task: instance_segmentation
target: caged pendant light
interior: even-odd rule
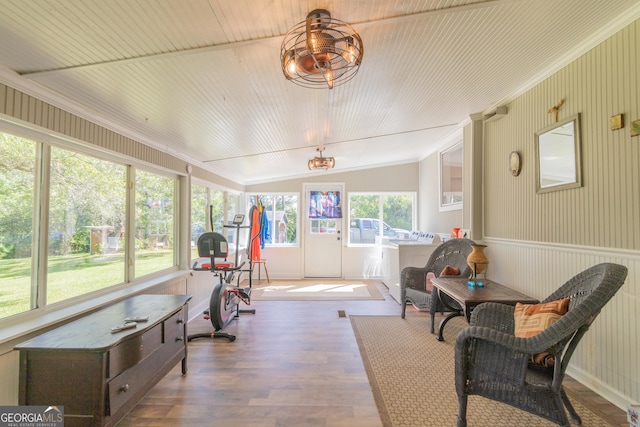
[[[308,14],[306,20],[299,23],[286,34],[281,47],[281,62],[283,73],[287,79],[300,86],[312,88],[327,88],[331,89],[352,79],[358,71],[363,55],[363,44],[361,38],[350,25],[337,19],[333,19],[328,11],[323,9],[316,9]]]
[[[308,161],[308,169],[310,170],[319,169],[323,169],[327,170],[335,167],[335,161],[334,157],[323,157],[322,153],[325,149],[320,147],[315,150],[320,153],[318,158],[317,156]]]

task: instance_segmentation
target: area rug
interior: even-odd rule
[[[428,317],[373,316],[350,316],[351,322],[383,425],[388,427],[414,426],[419,427],[456,425],[458,406],[454,382],[454,345],[457,334],[466,323],[463,317],[455,318],[448,323],[444,331],[445,342],[439,342],[429,331],[430,322]],[[467,420],[469,426],[555,426],[557,425],[523,411],[479,396],[469,396]],[[592,412],[570,395],[569,396],[576,411],[582,418],[582,427],[612,425]]]
[[[376,287],[375,282],[368,280],[337,280],[316,279],[312,280],[302,280],[288,281],[282,280],[260,285],[254,286],[251,293],[251,298],[256,301],[273,300],[359,300],[384,299]]]

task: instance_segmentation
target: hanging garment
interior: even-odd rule
[[[261,218],[260,225],[261,223],[260,234],[260,245],[262,249],[264,249],[266,241],[270,241],[271,236],[270,235],[270,226],[269,221],[263,206],[260,204],[259,210],[262,212],[260,214]]]
[[[249,217],[251,222],[250,225],[250,229],[248,247],[248,254],[251,261],[261,260],[260,259],[261,240],[260,236],[261,232],[260,230],[261,228],[260,213],[257,207],[253,205],[250,210]]]

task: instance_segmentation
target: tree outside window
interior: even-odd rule
[[[414,227],[414,194],[382,193],[350,193],[349,198],[349,244],[373,244],[378,239],[386,238],[395,239],[407,238]]]
[[[2,284],[2,292],[0,292],[0,319],[35,308],[31,306],[31,267],[32,263],[34,200],[36,164],[36,150],[37,144],[33,141],[0,132],[0,280]]]
[[[179,179],[137,169],[134,188],[135,204],[133,213],[126,211],[128,173],[133,167],[92,156],[88,151],[59,147],[54,138],[46,143],[0,132],[0,280],[2,287],[0,294],[0,319],[86,295],[131,280],[131,271],[125,259],[127,247],[134,247],[135,278],[175,267],[177,263],[177,250],[174,246],[176,213],[175,203]],[[127,235],[128,219],[135,216],[134,236]],[[43,252],[47,255],[43,259],[33,256]]]
[[[136,170],[135,199],[135,277],[138,277],[172,267],[176,265],[174,254],[174,203],[177,180],[175,179],[140,170]]]
[[[126,222],[126,183],[127,171],[125,166],[59,148],[51,147],[48,246],[47,303],[50,304],[120,283],[125,281],[124,247]],[[69,271],[78,271],[76,275],[70,275]]]

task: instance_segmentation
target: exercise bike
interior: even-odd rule
[[[233,335],[221,332],[229,323],[241,313],[248,313],[255,314],[255,310],[239,310],[240,302],[250,306],[251,281],[249,287],[244,288],[240,287],[241,276],[242,272],[251,270],[243,270],[245,262],[238,264],[239,258],[239,250],[238,245],[240,228],[250,228],[243,227],[244,215],[238,213],[231,224],[223,227],[236,229],[235,238],[236,243],[235,258],[235,263],[227,262],[228,250],[228,243],[224,236],[215,232],[205,232],[199,238],[197,244],[199,258],[209,258],[204,262],[196,260],[191,269],[195,271],[209,271],[219,278],[219,283],[215,284],[210,297],[209,309],[203,313],[211,322],[215,332],[207,333],[200,333],[188,336],[188,341],[199,338],[225,338],[232,342],[237,338]],[[215,261],[223,258],[224,262]],[[236,285],[232,284],[235,278]]]

